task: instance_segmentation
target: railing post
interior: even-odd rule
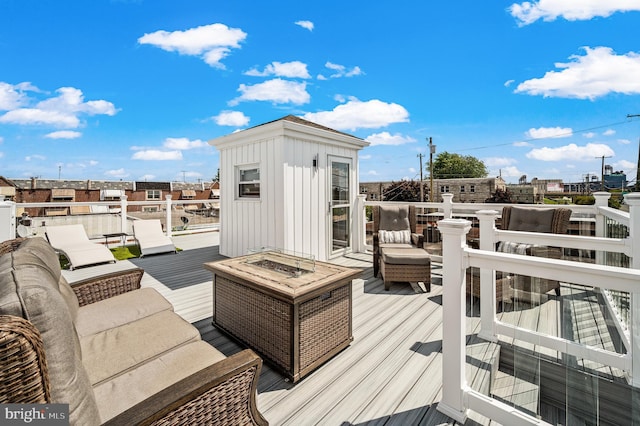
[[[601,213],[599,207],[608,207],[608,201],[610,197],[610,193],[606,192],[594,192],[593,195],[595,199],[595,206],[596,210],[595,215],[595,237],[606,237],[606,216]],[[601,251],[596,251],[596,264],[605,264],[605,253]]]
[[[496,313],[496,291],[495,270],[480,269],[480,303],[481,329],[477,336],[489,341],[497,341],[495,329]],[[494,210],[481,210],[476,212],[479,222],[479,238],[480,240],[479,249],[489,251],[495,251],[496,235],[495,221],[499,212]]]
[[[127,195],[121,195],[120,197],[121,219],[120,228],[120,232],[126,234],[127,232],[127,215],[128,217],[127,210],[128,206],[127,199]],[[124,240],[126,243],[126,237],[125,235]]]
[[[471,228],[471,222],[463,219],[445,219],[438,222],[438,227],[443,237],[442,249],[443,267],[442,281],[443,293],[443,323],[442,364],[443,388],[441,401],[438,405],[438,410],[457,421],[461,423],[465,423],[467,416],[464,401],[464,393],[467,387],[465,374],[466,366],[466,327],[465,276],[466,266],[465,262],[464,249],[466,245],[466,235]]]
[[[16,236],[16,206],[15,202],[10,201],[6,201],[5,202],[3,198],[0,202],[0,242],[14,239]]]
[[[640,387],[640,289],[630,294],[630,332],[631,344],[632,366],[632,385],[635,387]],[[640,193],[630,193],[625,195],[624,199],[629,208],[630,217],[629,222],[629,233],[631,241],[632,251],[631,267],[634,269],[640,269]]]
[[[354,242],[354,252],[359,252],[357,253],[365,252],[366,238],[366,215],[365,206],[366,194],[360,194],[356,197],[354,217],[354,230],[353,234]]]
[[[171,195],[167,195],[165,196],[166,202],[165,208],[166,216],[166,236],[171,238],[172,234],[172,210]]]
[[[446,219],[450,219],[454,216],[452,215],[453,211],[453,194],[447,193],[443,194],[442,193],[443,203],[443,218]]]

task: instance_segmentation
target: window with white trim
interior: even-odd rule
[[[162,192],[161,190],[146,190],[146,200],[161,200]]]
[[[238,198],[260,198],[260,169],[258,165],[237,166],[237,184]]]

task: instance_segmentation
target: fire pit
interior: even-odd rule
[[[317,261],[310,256],[296,255],[274,250],[267,250],[239,257],[204,264],[205,268],[213,272],[213,323],[217,327],[258,352],[270,365],[284,374],[295,383],[349,345],[352,340],[352,302],[351,281],[361,274],[359,270]]]

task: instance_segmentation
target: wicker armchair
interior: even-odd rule
[[[504,206],[502,213],[501,226],[502,230],[530,232],[542,232],[558,234],[563,234],[567,232],[572,210],[565,208],[544,208],[517,206]],[[540,295],[544,294],[551,290],[555,291],[556,295],[560,295],[560,283],[555,280],[550,280],[515,274],[508,274],[496,271],[496,302],[510,302],[514,299],[530,302],[536,300],[540,300]],[[540,246],[528,246],[504,242],[498,246],[497,250],[504,252],[520,252],[527,255],[560,259],[562,255],[562,249],[558,247]],[[479,272],[478,268],[469,268],[467,272],[467,293],[477,297],[480,297]]]
[[[373,207],[373,256],[374,276],[378,276],[380,265],[381,249],[385,247],[394,247],[423,248],[424,235],[416,233],[416,210],[414,205],[382,205]],[[410,235],[410,239],[408,243],[395,243],[381,242],[381,231],[408,231]]]
[[[100,400],[99,385],[89,381],[91,374],[90,365],[85,363],[85,350],[79,351],[79,345],[84,337],[76,331],[68,305],[68,294],[74,293],[80,311],[114,301],[113,296],[128,297],[136,291],[145,291],[139,287],[144,270],[135,269],[101,276],[71,284],[72,293],[63,277],[59,276],[59,263],[52,268],[58,257],[43,239],[17,239],[0,243],[0,368],[0,403],[70,403],[70,424],[102,424],[119,425],[150,424],[176,424],[267,425],[266,421],[257,409],[255,397],[262,361],[252,350],[246,350],[228,357],[223,356],[208,361],[209,350],[189,352],[205,360],[199,363],[209,365],[176,381],[168,380],[169,384],[137,403],[130,401],[130,395],[112,395],[116,399]],[[117,403],[126,408],[104,419],[102,412],[98,415],[96,405],[112,406],[118,398],[124,400]],[[36,307],[25,300],[23,293],[30,298],[41,298]],[[209,347],[205,342],[196,342],[196,345]],[[47,315],[54,315],[55,325]]]

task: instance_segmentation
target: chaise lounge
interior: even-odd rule
[[[176,253],[176,248],[172,240],[163,233],[160,220],[156,219],[149,219],[145,220],[135,220],[132,224],[134,236],[140,248],[141,258],[147,255],[171,252]]]
[[[267,423],[256,408],[256,386],[262,363],[261,359],[249,349],[227,357],[202,340],[197,329],[173,312],[173,306],[153,288],[140,288],[142,269],[134,269],[94,278],[69,285],[61,274],[58,257],[49,244],[42,238],[12,240],[0,243],[0,403],[61,403],[69,405],[69,423],[75,425],[120,424],[209,424],[224,425],[247,424],[263,425]]]
[[[115,262],[115,258],[108,248],[100,244],[94,243],[90,241],[82,224],[47,226],[45,230],[46,236],[52,247],[66,257],[69,262],[69,269],[79,268],[78,267],[102,263]]]

